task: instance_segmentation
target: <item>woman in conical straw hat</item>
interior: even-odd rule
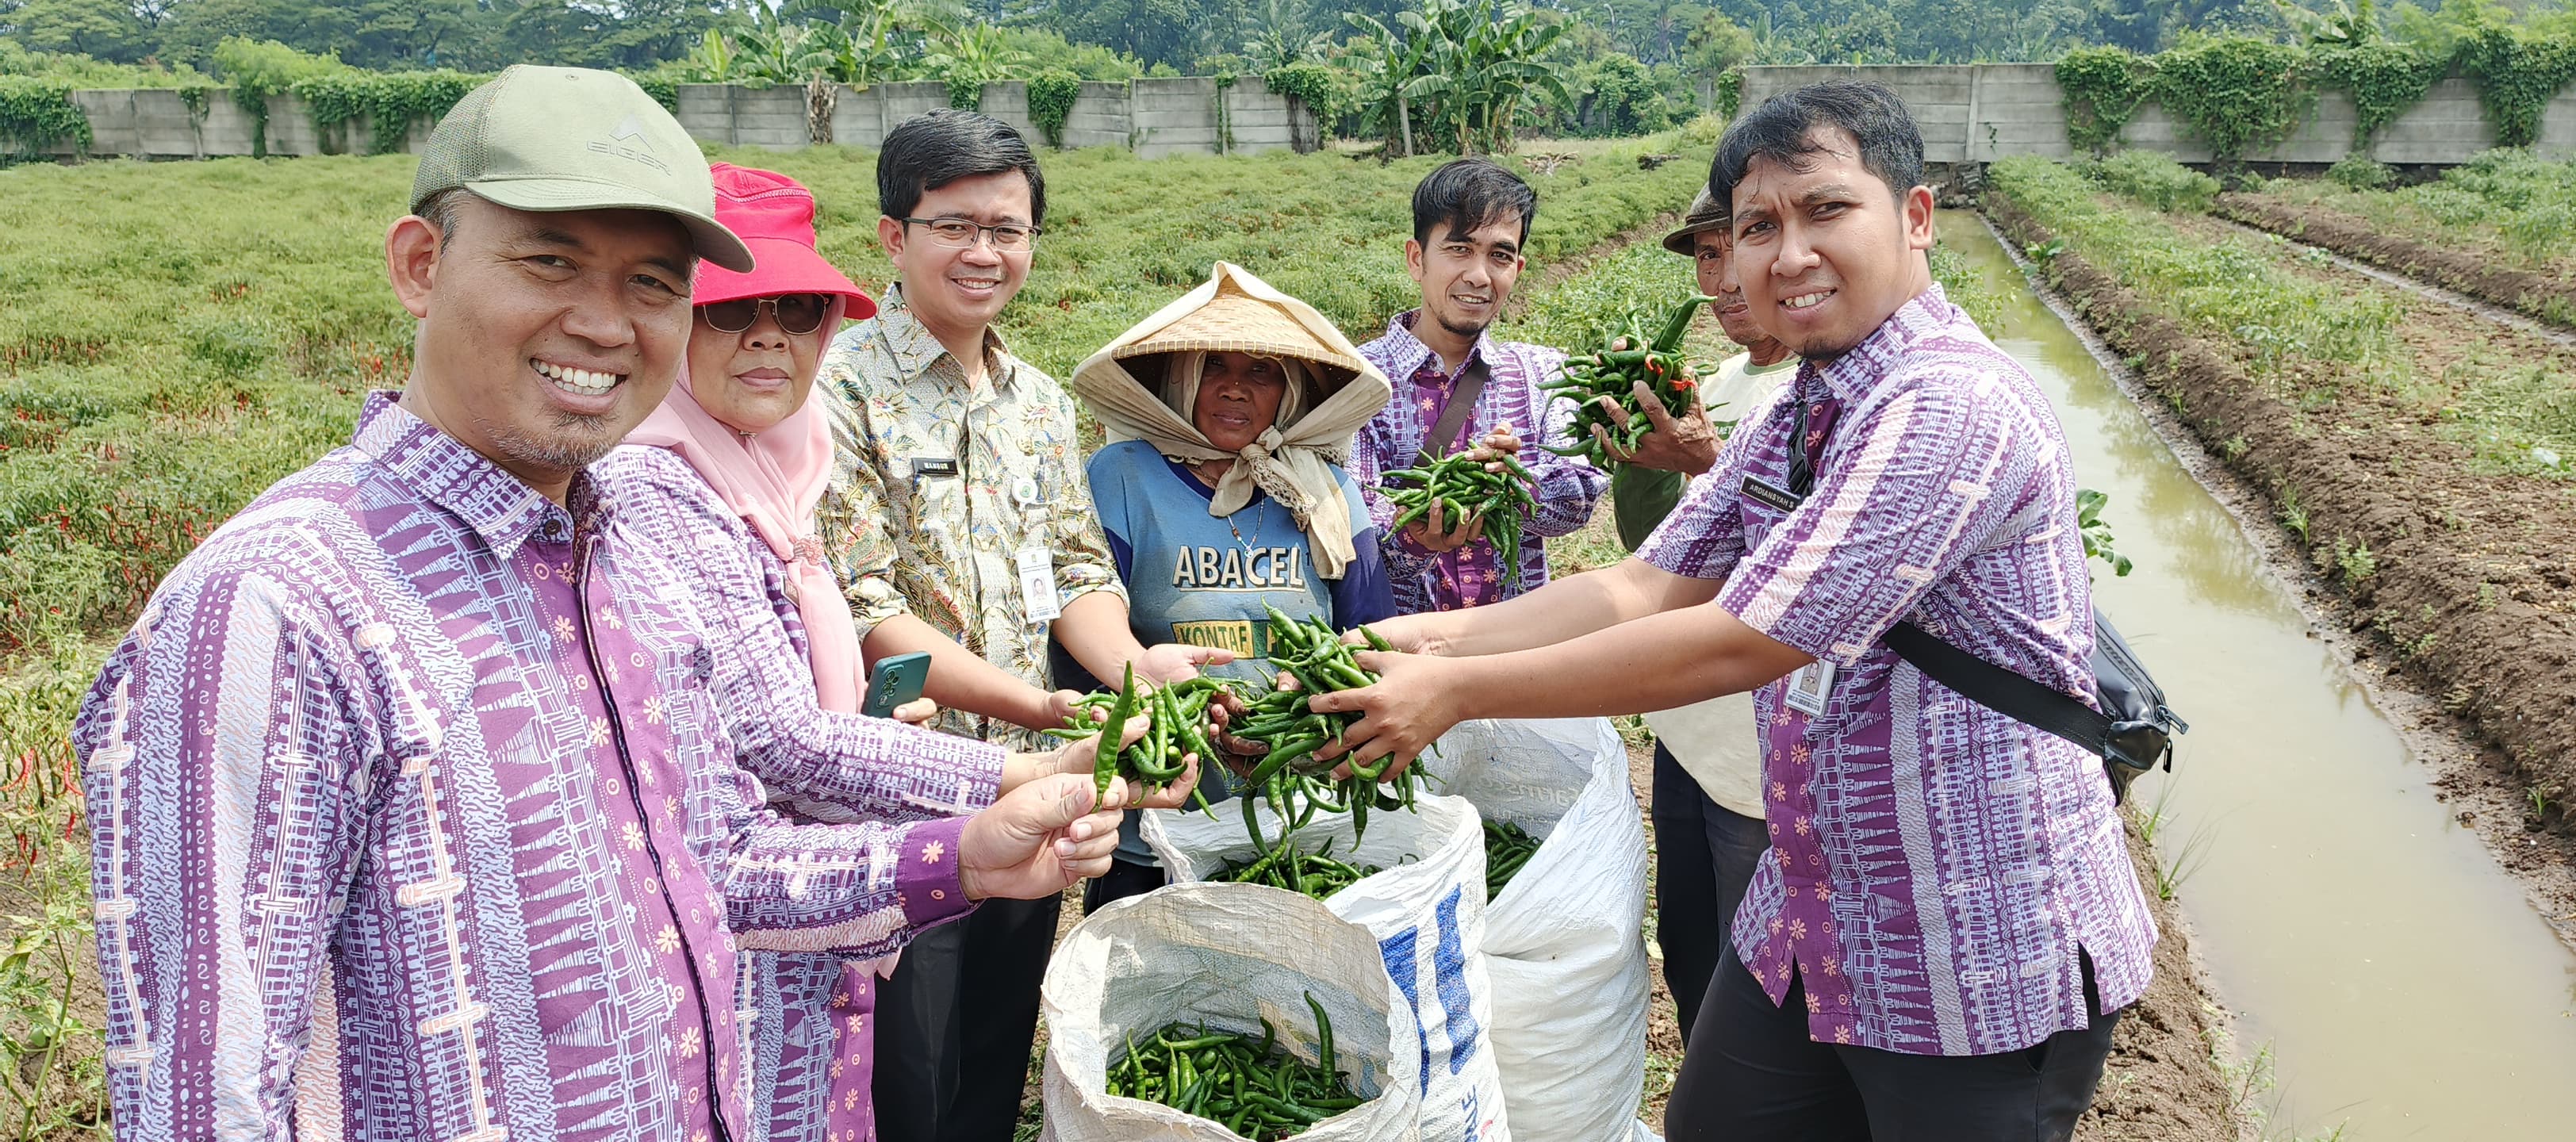
[[[1105,427],[1108,442],[1087,464],[1094,501],[1129,595],[1133,631],[1143,643],[1177,642],[1231,648],[1238,659],[1209,673],[1261,680],[1250,659],[1268,652],[1266,605],[1297,619],[1314,614],[1342,629],[1394,614],[1381,551],[1358,487],[1345,470],[1355,432],[1390,399],[1389,382],[1314,308],[1221,261],[1208,281],[1135,326],[1087,359],[1072,377],[1072,389]],[[1162,885],[1164,873],[1140,839],[1131,813],[1112,870],[1086,887],[1086,911]],[[1218,767],[1207,767],[1202,778],[1211,799],[1221,795]]]

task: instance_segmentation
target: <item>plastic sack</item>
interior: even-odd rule
[[[1243,1142],[1224,1125],[1151,1102],[1107,1094],[1107,1068],[1124,1053],[1128,1036],[1146,1037],[1169,1023],[1205,1021],[1210,1028],[1259,1034],[1263,1018],[1279,1031],[1281,1047],[1307,1063],[1317,1061],[1319,1041],[1306,998],[1310,993],[1332,1021],[1337,1066],[1370,1101],[1301,1132],[1300,1142],[1412,1142],[1418,1138],[1418,1037],[1408,1005],[1397,994],[1368,932],[1298,894],[1253,885],[1195,884],[1174,886],[1112,904],[1082,921],[1058,946],[1042,984],[1042,1006],[1048,1030],[1042,1085],[1045,1139],[1072,1142]]]
[[[1371,811],[1365,837],[1354,850],[1352,822],[1348,814],[1320,813],[1296,835],[1302,847],[1329,844],[1336,859],[1382,868],[1324,901],[1333,913],[1365,927],[1376,939],[1387,971],[1413,1016],[1420,1037],[1421,1137],[1428,1142],[1501,1142],[1512,1137],[1494,1052],[1485,1035],[1493,1017],[1493,990],[1479,949],[1484,939],[1484,853],[1481,825],[1472,806],[1453,797],[1420,796],[1417,812]],[[1192,811],[1145,810],[1142,834],[1176,882],[1207,881],[1230,861],[1248,862],[1258,857],[1237,806],[1226,805],[1213,820]],[[1263,836],[1276,840],[1281,824],[1265,804],[1256,808]]]
[[[1645,840],[1625,746],[1607,719],[1468,721],[1442,737],[1438,765],[1444,793],[1474,804],[1485,821],[1516,823],[1544,843],[1486,908],[1483,950],[1495,1000],[1489,1036],[1502,1077],[1511,1124],[1518,1142],[1620,1142],[1654,1136],[1636,1118],[1643,1080],[1651,980],[1643,929],[1647,890]]]

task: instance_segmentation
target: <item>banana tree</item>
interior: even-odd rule
[[[1408,158],[1415,153],[1412,119],[1412,104],[1431,77],[1423,72],[1428,54],[1428,41],[1399,35],[1373,16],[1363,13],[1345,13],[1345,19],[1362,37],[1351,45],[1353,62],[1363,81],[1361,97],[1362,130],[1385,138],[1391,155]]]

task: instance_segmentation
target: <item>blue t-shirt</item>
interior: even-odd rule
[[[1175,642],[1233,650],[1238,660],[1208,673],[1259,682],[1269,673],[1251,658],[1268,655],[1270,634],[1264,602],[1295,619],[1316,614],[1339,630],[1384,619],[1396,613],[1379,543],[1358,487],[1345,471],[1335,469],[1349,515],[1356,553],[1339,580],[1323,579],[1314,570],[1307,536],[1290,511],[1260,492],[1229,518],[1209,514],[1213,490],[1143,441],[1125,441],[1100,448],[1087,464],[1092,497],[1129,596],[1131,631],[1144,646]],[[1056,655],[1058,685],[1076,689],[1105,688],[1084,673],[1059,651]],[[1120,859],[1151,864],[1131,818],[1123,830]],[[1207,796],[1218,800],[1218,782],[1210,781]]]

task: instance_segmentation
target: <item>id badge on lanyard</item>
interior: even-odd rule
[[[1822,436],[1828,433],[1840,409],[1831,410],[1817,427],[1817,440],[1809,437],[1810,404],[1801,396],[1797,401],[1790,442],[1792,460],[1786,488],[1749,474],[1743,478],[1742,493],[1746,498],[1783,512],[1792,511],[1803,502],[1815,482],[1815,457],[1821,452]],[[1788,707],[1813,718],[1825,716],[1837,668],[1830,661],[1816,660],[1790,674],[1782,698]]]
[[[1035,478],[1023,476],[1013,486],[1013,497],[1023,516],[1024,529],[1030,537],[1029,542],[1018,549],[1014,557],[1020,583],[1024,607],[1024,619],[1030,626],[1050,622],[1062,615],[1061,600],[1056,588],[1056,575],[1051,551],[1044,542],[1047,531],[1044,525],[1045,502]]]

